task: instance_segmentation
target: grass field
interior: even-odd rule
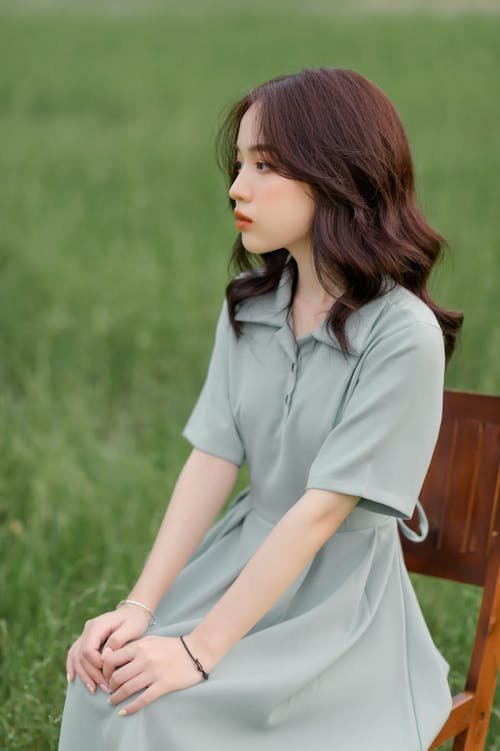
[[[1,749],[39,751],[56,748],[65,688],[65,651],[86,618],[111,607],[129,591],[152,541],[178,473],[191,448],[179,435],[202,383],[211,347],[215,320],[227,279],[227,261],[234,233],[224,182],[214,165],[213,138],[223,110],[246,89],[274,75],[316,65],[352,66],[379,84],[394,101],[406,125],[414,155],[421,202],[431,222],[449,239],[450,251],[434,275],[431,290],[438,303],[466,312],[464,330],[446,377],[446,387],[500,393],[498,306],[499,196],[500,143],[498,86],[500,17],[496,15],[447,12],[335,12],[327,2],[313,2],[308,13],[298,3],[271,2],[235,5],[174,2],[150,7],[81,5],[0,4],[0,217],[0,545]],[[479,600],[477,589],[411,577],[436,643],[451,665],[450,682],[454,691],[462,688]],[[500,708],[497,700],[490,727],[487,751],[500,751]],[[247,482],[243,469],[237,489]]]

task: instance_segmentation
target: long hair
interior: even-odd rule
[[[353,70],[334,68],[307,68],[298,73],[279,76],[253,89],[231,106],[219,128],[216,139],[216,160],[231,185],[236,177],[236,142],[241,119],[252,104],[257,103],[259,141],[267,145],[266,158],[280,175],[307,183],[311,187],[316,206],[311,229],[314,267],[322,287],[335,298],[335,288],[344,290],[327,313],[326,322],[336,336],[344,352],[349,348],[344,325],[349,315],[380,294],[384,277],[389,277],[415,294],[432,309],[443,332],[447,365],[453,352],[458,331],[463,323],[463,313],[443,309],[431,300],[427,288],[429,273],[447,245],[445,238],[429,226],[417,204],[412,158],[403,125],[393,105],[380,88]],[[228,283],[226,293],[231,324],[238,337],[243,331],[235,318],[236,306],[244,300],[270,291],[277,286],[289,253],[283,248],[260,254],[259,261],[243,247],[240,233],[234,243],[229,264],[238,275]],[[292,301],[297,283],[297,265],[292,257]],[[236,201],[228,199],[233,210]]]

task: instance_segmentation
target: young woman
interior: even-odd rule
[[[399,537],[417,505],[422,526],[426,520],[418,499],[439,431],[445,367],[452,353],[463,314],[441,309],[429,298],[426,286],[432,267],[441,256],[444,240],[425,221],[416,203],[411,155],[402,124],[392,104],[377,86],[352,70],[321,68],[278,77],[252,90],[231,108],[218,134],[218,159],[229,175],[229,197],[239,231],[231,256],[237,273],[227,287],[218,320],[213,351],[204,385],[183,432],[194,448],[180,474],[147,564],[125,602],[88,622],[67,655],[68,686],[59,750],[173,751],[283,751],[324,748],[339,751],[425,751],[450,713],[451,696],[447,681],[449,667],[430,636],[405,567]],[[222,520],[213,523],[247,460],[251,485],[235,497]]]

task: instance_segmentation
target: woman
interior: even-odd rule
[[[278,751],[324,747],[338,751],[424,751],[450,714],[449,666],[432,641],[405,568],[398,533],[413,534],[405,525],[417,505],[422,523],[426,521],[418,500],[440,427],[445,366],[452,354],[462,314],[441,309],[429,298],[425,283],[442,252],[443,238],[429,227],[416,205],[411,155],[401,121],[386,96],[362,75],[344,69],[318,68],[278,77],[252,90],[231,108],[218,134],[218,159],[230,177],[229,199],[240,231],[231,256],[238,273],[228,284],[217,325],[214,348],[203,389],[182,433],[194,447],[179,477],[152,551],[130,596],[114,610],[90,620],[67,654],[68,686],[59,750],[135,749]],[[251,485],[234,498],[224,517],[213,525],[247,459]]]

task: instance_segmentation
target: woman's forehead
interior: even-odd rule
[[[240,122],[238,131],[236,148],[248,150],[258,142],[258,120],[255,105],[252,105],[244,114]]]

